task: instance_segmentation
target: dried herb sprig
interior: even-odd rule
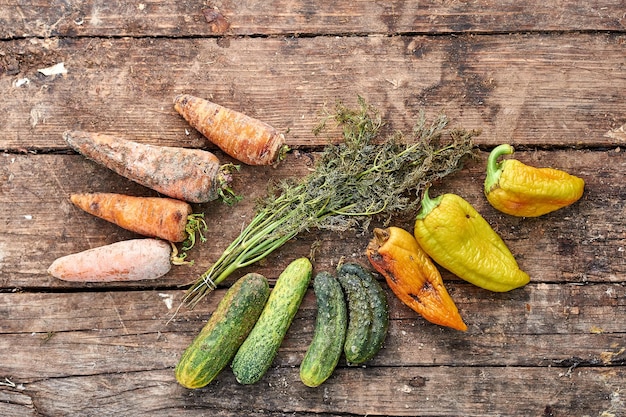
[[[192,308],[208,293],[233,272],[261,260],[300,233],[315,228],[343,231],[359,225],[366,228],[374,215],[381,215],[389,219],[396,213],[416,209],[419,204],[419,192],[429,183],[440,179],[460,168],[463,160],[474,152],[472,138],[480,132],[455,129],[446,132],[447,118],[442,115],[429,125],[422,113],[408,141],[399,133],[381,142],[376,143],[383,124],[379,113],[359,97],[359,108],[351,109],[339,103],[333,118],[343,129],[344,141],[337,145],[327,145],[312,173],[300,181],[282,181],[259,206],[253,219],[210,268],[186,292],[183,302]],[[450,138],[444,144],[444,132]],[[324,129],[323,123],[317,133]]]

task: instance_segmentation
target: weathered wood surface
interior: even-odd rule
[[[61,411],[106,415],[121,411],[170,413],[186,408],[204,407],[229,409],[234,413],[264,411],[320,411],[365,414],[384,409],[387,414],[410,415],[454,415],[461,409],[464,415],[484,415],[496,410],[532,415],[539,410],[550,409],[561,412],[574,409],[594,415],[599,403],[610,407],[603,397],[619,395],[619,366],[624,364],[623,338],[618,334],[625,324],[625,316],[610,313],[624,306],[624,286],[614,284],[586,286],[555,284],[537,284],[515,294],[494,296],[465,285],[453,286],[453,293],[471,328],[466,335],[429,325],[391,297],[392,324],[385,348],[367,368],[340,368],[322,390],[303,390],[298,380],[297,367],[312,333],[315,308],[312,294],[308,294],[272,370],[260,384],[252,387],[238,387],[227,370],[201,394],[188,392],[172,381],[171,371],[183,345],[189,343],[217,302],[218,294],[194,312],[183,312],[170,325],[165,324],[182,293],[175,291],[148,291],[127,293],[3,294],[4,314],[9,317],[7,333],[0,341],[10,375],[21,375],[22,390],[36,406],[39,412],[55,414]],[[34,366],[21,360],[25,357],[45,356],[45,366]],[[497,398],[504,395],[509,405],[498,403]],[[88,395],[94,400],[86,404],[80,395]],[[19,388],[10,395],[23,395]],[[68,349],[74,354],[68,363]],[[121,409],[123,401],[132,404]]]
[[[626,350],[625,173],[626,167],[626,21],[622,1],[496,2],[492,1],[286,2],[45,2],[0,0],[0,198],[0,416],[115,415],[309,416],[318,415],[499,416],[623,416]],[[455,125],[482,129],[480,158],[434,188],[435,192],[457,191],[471,202],[499,232],[533,281],[526,288],[494,295],[442,273],[469,329],[465,334],[429,324],[390,295],[392,323],[383,351],[366,367],[341,367],[320,389],[308,389],[298,379],[298,367],[314,328],[315,300],[310,290],[269,374],[255,386],[239,386],[228,369],[205,389],[190,392],[177,384],[172,372],[178,358],[209,316],[226,289],[219,288],[192,311],[184,309],[168,324],[188,284],[209,266],[252,215],[255,200],[263,196],[269,181],[305,175],[328,138],[311,135],[321,109],[339,99],[353,105],[359,93],[381,110],[389,130],[408,131],[421,108],[430,116],[444,110]],[[60,136],[65,129],[79,128],[121,135],[143,142],[214,149],[172,110],[172,97],[188,91],[265,120],[283,131],[294,150],[278,168],[245,168],[236,176],[234,188],[247,198],[232,209],[216,202],[197,206],[211,223],[211,239],[191,251],[195,266],[175,268],[167,277],[149,282],[113,285],[65,283],[46,276],[45,269],[59,256],[135,236],[73,207],[67,197],[75,191],[113,191],[141,195],[155,194],[69,151]],[[512,142],[519,150],[515,156],[531,165],[560,167],[586,179],[585,196],[573,206],[537,219],[518,219],[495,212],[481,194],[487,150],[502,142]],[[370,232],[353,231],[337,234],[312,230],[252,268],[273,280],[294,257],[308,255],[314,243],[316,270],[333,268],[342,256],[361,262]],[[44,77],[38,70],[63,61],[68,73]],[[411,229],[410,212],[395,224]]]
[[[118,0],[104,3],[93,1],[65,1],[3,0],[0,4],[0,38],[42,37],[59,36],[164,36],[181,37],[190,36],[293,35],[306,36],[363,34],[378,33],[384,34],[413,33],[443,34],[452,33],[498,33],[540,31],[624,31],[626,25],[622,0],[612,0],[581,2],[574,0],[557,0],[549,2],[533,0],[523,2],[487,0],[468,1],[414,0],[393,0],[378,2],[355,0],[348,2],[270,1],[246,0],[242,1],[222,0],[200,3],[189,1],[149,1],[130,3]]]
[[[522,219],[500,214],[490,207],[482,195],[482,184],[487,153],[483,152],[478,160],[469,162],[464,170],[434,188],[433,193],[449,191],[458,192],[471,202],[495,227],[516,255],[521,266],[538,282],[623,282],[626,271],[624,252],[626,241],[622,221],[626,216],[623,198],[626,193],[626,184],[622,180],[626,167],[626,153],[612,149],[604,151],[561,151],[517,152],[516,157],[535,166],[558,166],[571,172],[575,172],[586,180],[586,193],[576,205],[537,219]],[[68,198],[71,193],[112,191],[140,195],[155,194],[78,155],[33,155],[3,154],[0,175],[4,179],[0,203],[13,209],[0,213],[0,222],[7,231],[7,240],[2,242],[3,262],[1,284],[8,288],[82,288],[85,284],[67,283],[41,274],[43,265],[48,265],[59,256],[133,237],[134,235],[100,219],[95,218],[72,205]],[[252,216],[256,200],[265,196],[267,183],[277,180],[305,175],[314,156],[292,155],[278,168],[259,168],[243,167],[233,186],[245,199],[233,208],[218,202],[195,206],[204,213],[211,228],[211,239],[189,253],[196,261],[195,266],[176,268],[167,276],[151,283],[160,286],[184,285],[202,273],[236,235]],[[291,243],[289,249],[277,252],[260,270],[274,277],[284,265],[285,257],[309,254],[311,243],[320,242],[316,257],[321,267],[330,267],[345,255],[366,262],[363,252],[369,237],[357,230],[338,235],[327,232],[305,234]],[[410,218],[397,220],[399,225],[410,228]],[[146,283],[129,283],[125,286],[141,287]]]
[[[60,135],[65,129],[78,128],[122,135],[140,141],[149,141],[168,145],[203,146],[207,142],[188,126],[172,107],[173,97],[185,91],[258,117],[287,133],[287,142],[295,147],[324,145],[328,138],[311,135],[324,105],[332,106],[337,99],[354,104],[357,93],[382,110],[390,129],[410,130],[420,108],[431,115],[443,111],[459,126],[484,129],[478,143],[492,146],[505,141],[532,146],[609,146],[626,143],[624,131],[610,133],[624,124],[620,105],[626,101],[624,61],[626,39],[623,34],[519,34],[502,36],[470,36],[448,37],[408,36],[384,37],[232,38],[227,46],[220,45],[219,39],[123,38],[59,38],[6,41],[4,61],[17,60],[20,74],[5,74],[0,81],[4,99],[0,104],[0,113],[7,116],[0,123],[4,134],[0,141],[0,149],[15,149],[56,150],[67,148]],[[63,61],[68,74],[45,77],[38,70]]]

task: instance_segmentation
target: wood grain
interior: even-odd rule
[[[500,234],[534,282],[624,282],[626,267],[624,256],[626,241],[622,221],[626,216],[623,198],[626,193],[622,176],[626,166],[626,153],[610,151],[555,151],[517,152],[514,156],[528,164],[539,166],[557,166],[585,179],[586,191],[582,199],[574,205],[555,213],[535,219],[516,218],[499,213],[490,206],[481,193],[487,152],[481,153],[479,159],[468,162],[464,170],[436,185],[430,193],[457,192],[473,204]],[[45,271],[55,258],[68,254],[138,236],[105,221],[94,217],[73,206],[68,200],[71,193],[108,191],[140,195],[156,195],[152,192],[78,155],[5,155],[0,156],[5,163],[0,166],[0,204],[13,209],[0,212],[0,246],[2,253],[0,286],[4,288],[107,288],[109,285],[68,283],[45,276]],[[197,262],[192,266],[176,267],[165,277],[150,284],[169,287],[189,283],[205,271],[251,219],[257,199],[265,197],[269,185],[274,181],[306,175],[316,155],[292,154],[279,168],[263,167],[243,167],[232,186],[245,199],[232,208],[218,202],[194,206],[196,212],[204,212],[210,228],[208,242],[196,246],[189,254]],[[307,256],[316,241],[319,247],[316,257],[321,268],[330,267],[345,256],[365,263],[364,250],[371,236],[358,230],[337,234],[313,230],[301,235],[256,268],[274,279],[294,255]],[[411,213],[395,219],[394,224],[412,230]],[[141,287],[144,283],[128,283],[122,288]]]
[[[125,2],[0,0],[0,339],[0,416],[252,416],[455,416],[620,417],[625,415],[626,315],[625,207],[626,137],[626,19],[622,0],[580,1],[409,0],[332,2],[242,0]],[[354,106],[359,94],[379,109],[387,123],[384,132],[410,131],[421,109],[430,117],[444,111],[454,126],[481,129],[479,155],[460,172],[432,186],[431,195],[455,191],[473,204],[501,235],[532,280],[526,287],[501,295],[482,290],[442,271],[446,285],[470,329],[463,333],[428,323],[388,292],[391,316],[390,330],[382,351],[365,367],[349,367],[342,361],[333,376],[318,389],[308,389],[299,381],[298,366],[313,335],[316,310],[314,294],[309,290],[273,365],[260,384],[239,386],[228,368],[207,388],[190,392],[176,383],[173,370],[179,357],[212,313],[228,286],[245,271],[261,272],[273,282],[290,260],[315,252],[315,271],[332,270],[342,257],[367,264],[363,251],[372,230],[335,233],[311,229],[256,265],[236,273],[191,311],[183,307],[172,319],[187,286],[207,268],[249,220],[271,181],[305,176],[324,146],[339,139],[337,128],[319,136],[311,134],[325,108],[331,109],[337,99]],[[178,93],[192,93],[263,120],[284,132],[293,151],[279,167],[243,167],[232,187],[246,199],[232,208],[216,202],[193,206],[197,212],[205,212],[210,228],[208,241],[190,251],[194,266],[178,267],[161,280],[114,285],[66,283],[46,275],[46,268],[58,256],[137,236],[76,209],[67,198],[74,192],[109,191],[140,195],[156,194],[72,153],[60,136],[67,129],[94,130],[148,143],[210,149],[226,162],[234,162],[207,142],[173,110],[172,99]],[[487,151],[504,141],[517,147],[515,157],[531,165],[559,167],[586,180],[584,198],[570,207],[536,219],[513,218],[493,210],[481,191]],[[393,218],[393,224],[411,230],[414,212]],[[61,63],[68,73],[47,76],[38,70]]]
[[[39,415],[78,413],[87,416],[112,416],[122,412],[140,416],[195,415],[249,415],[278,416],[290,414],[301,415],[371,415],[386,410],[386,415],[412,416],[569,415],[572,409],[583,415],[599,415],[620,409],[619,377],[613,371],[601,368],[578,368],[569,374],[558,368],[530,368],[486,367],[478,368],[432,367],[417,370],[409,367],[396,368],[392,376],[378,368],[339,369],[327,382],[325,388],[302,390],[295,368],[278,368],[262,383],[245,387],[237,386],[232,374],[222,373],[208,388],[194,392],[189,392],[170,380],[170,371],[166,370],[42,380],[31,384],[23,391],[25,395],[36,399],[31,408],[27,405],[19,407],[26,410],[34,408]],[[363,387],[357,391],[350,387]],[[84,401],[85,396],[90,398],[89,402]]]
[[[624,308],[625,288],[615,284],[578,286],[540,284],[527,286],[508,295],[496,295],[472,288],[454,287],[453,294],[470,327],[466,334],[429,324],[391,297],[393,315],[388,339],[381,353],[366,367],[346,367],[343,361],[331,379],[319,390],[303,390],[296,370],[313,333],[316,300],[309,291],[272,367],[260,383],[252,387],[238,386],[229,370],[225,370],[214,383],[196,393],[185,390],[174,381],[173,369],[181,352],[199,330],[219,299],[222,289],[193,312],[183,311],[168,325],[173,307],[181,300],[182,291],[45,294],[0,294],[3,316],[7,318],[0,344],[7,373],[14,384],[22,386],[23,407],[28,407],[30,397],[39,412],[106,413],[130,409],[142,414],[157,412],[149,397],[157,396],[163,414],[180,408],[209,407],[232,413],[265,410],[277,412],[315,411],[319,412],[382,413],[390,415],[483,415],[516,413],[512,406],[536,416],[547,405],[561,412],[574,409],[587,412],[611,408],[610,395],[616,395],[625,375],[618,369],[626,358],[621,330],[626,324],[624,315],[611,315],[610,311]],[[82,392],[92,398],[88,406],[79,401]],[[509,402],[493,401],[501,395],[516,399]],[[579,401],[578,395],[597,399],[592,403]],[[26,359],[40,356],[38,367]],[[243,404],[236,399],[242,396],[250,399]],[[72,361],[67,361],[67,351],[73,352]],[[362,392],[349,392],[358,385]]]
[[[354,106],[359,93],[380,110],[388,123],[388,130],[410,132],[421,109],[431,116],[445,112],[454,126],[483,130],[478,143],[492,147],[504,141],[538,147],[597,147],[624,146],[626,136],[618,133],[626,122],[620,106],[626,99],[626,77],[623,70],[626,45],[622,34],[517,34],[508,36],[459,36],[451,37],[399,36],[393,37],[233,38],[226,47],[214,39],[128,38],[57,38],[8,41],[4,46],[5,54],[0,60],[17,60],[19,72],[0,77],[0,89],[5,92],[0,108],[1,149],[43,151],[68,149],[60,134],[67,129],[92,130],[146,142],[177,146],[211,146],[174,111],[172,101],[177,94],[185,92],[206,98],[265,121],[286,134],[288,144],[295,148],[325,145],[329,138],[310,133],[319,123],[324,105],[331,108],[338,99]],[[45,77],[37,70],[63,61],[68,74]],[[18,80],[30,80],[18,87]]]
[[[446,283],[469,328],[466,333],[436,326],[426,321],[400,302],[387,290],[391,311],[391,328],[384,349],[369,365],[390,367],[407,366],[499,366],[591,366],[623,364],[625,358],[621,333],[626,323],[624,316],[610,313],[624,308],[625,287],[618,284],[589,284],[584,286],[568,284],[535,284],[507,294],[495,294],[461,283]],[[200,330],[226,290],[219,289],[192,311],[183,308],[177,311],[184,292],[179,290],[124,291],[114,292],[91,291],[53,294],[2,294],[4,322],[2,343],[9,374],[20,375],[22,383],[44,377],[51,378],[89,374],[95,372],[110,373],[156,369],[164,366],[173,367],[184,348]],[[312,337],[316,312],[314,293],[309,290],[275,362],[276,366],[292,367],[298,366]],[[45,350],[46,367],[34,367],[24,358]],[[69,347],[81,354],[68,363],[64,355]],[[577,335],[571,344],[558,344],[571,335]],[[10,350],[11,345],[21,349]]]
[[[395,34],[410,33],[444,34],[451,33],[504,33],[516,31],[624,31],[626,24],[622,2],[618,0],[605,0],[598,2],[580,2],[573,0],[559,0],[548,2],[530,0],[525,2],[484,0],[474,1],[442,1],[392,0],[381,2],[358,0],[347,2],[269,1],[249,0],[239,1],[225,0],[206,2],[168,1],[144,1],[137,4],[115,1],[104,4],[93,1],[65,1],[5,0],[0,5],[0,38],[67,36],[144,36],[147,32],[153,36],[181,37],[196,36],[215,36],[334,35],[373,33]],[[218,24],[221,18],[226,24]]]

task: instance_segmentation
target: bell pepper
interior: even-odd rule
[[[412,234],[401,228],[395,227],[390,227],[386,229],[374,228],[374,237],[367,246],[366,253],[371,264],[386,280],[389,287],[400,300],[424,318],[432,323],[463,331],[467,331],[467,326],[463,321],[454,302],[445,288],[442,278],[437,268],[425,252],[420,248]]]
[[[484,187],[484,192],[491,205],[498,210],[507,214],[520,217],[537,217],[570,205],[581,198],[584,188],[584,180],[558,169],[532,167],[514,159],[506,159],[501,162],[497,161],[500,156],[513,154],[514,148],[506,143],[498,146],[490,153],[487,164],[487,172]]]
[[[468,202],[458,195],[449,193],[433,199],[429,198],[427,189],[424,193],[421,208],[416,218],[414,229],[415,238],[422,249],[437,263],[460,278],[482,288],[496,292],[505,292],[526,285],[530,280],[529,275],[520,269],[516,260],[504,242],[488,223]]]

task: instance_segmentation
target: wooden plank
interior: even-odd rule
[[[620,334],[624,327],[624,316],[617,313],[624,307],[624,290],[621,284],[531,284],[523,289],[504,294],[493,293],[465,284],[448,282],[446,285],[471,329],[468,333],[442,332],[440,328],[427,322],[388,293],[392,318],[394,323],[397,341],[391,341],[393,348],[407,344],[398,350],[415,350],[408,341],[419,332],[427,344],[441,337],[446,338],[438,346],[460,347],[453,344],[453,338],[466,338],[467,342],[482,344],[476,337],[521,337],[528,334],[549,336],[573,334],[582,335],[594,335],[599,341],[604,337],[596,334]],[[60,332],[86,333],[79,338],[98,344],[97,339],[109,337],[123,339],[170,333],[182,333],[187,342],[200,329],[223,295],[224,289],[218,289],[192,311],[184,307],[174,316],[183,294],[181,290],[161,289],[149,291],[91,291],[71,293],[31,293],[1,294],[2,299],[6,301],[2,308],[5,319],[1,332],[20,334],[30,337],[34,345],[40,342],[50,347],[56,345]],[[298,342],[293,345],[302,351],[312,333],[312,326],[315,316],[314,295],[310,290],[297,318],[302,324],[293,336]],[[459,352],[461,356],[442,360],[447,364],[461,363],[472,365],[476,359],[492,365],[495,358],[476,358],[475,353]],[[525,356],[515,357],[521,352],[512,352],[505,355],[507,364],[532,365]],[[425,357],[408,359],[408,364],[431,364],[431,358],[427,352]],[[386,359],[381,364],[399,366],[399,359]],[[55,336],[55,343],[47,343],[50,336]],[[583,342],[576,342],[568,349],[579,345]],[[595,359],[587,358],[588,362],[593,364]],[[399,337],[405,331],[409,336]],[[17,365],[23,361],[16,357]],[[598,348],[592,344],[589,349]]]
[[[227,47],[214,39],[126,38],[36,39],[5,42],[0,60],[18,62],[18,72],[0,77],[0,91],[4,92],[0,108],[1,149],[43,151],[68,149],[60,136],[64,130],[78,128],[115,134],[139,141],[182,146],[207,146],[207,142],[173,110],[172,98],[183,91],[198,95],[261,119],[288,133],[287,142],[295,148],[324,145],[329,138],[325,135],[317,137],[311,133],[320,120],[320,110],[340,100],[354,106],[358,93],[381,110],[390,130],[411,130],[421,108],[431,115],[446,112],[454,125],[484,131],[478,140],[481,145],[492,146],[505,141],[537,147],[622,147],[626,141],[621,104],[626,101],[626,78],[622,69],[626,46],[623,35],[607,34],[535,34],[529,35],[437,37],[413,36],[381,37],[233,38]],[[37,70],[62,61],[69,73],[46,77]]]
[[[390,330],[383,349],[368,365],[390,368],[389,372],[398,367],[461,366],[561,367],[580,366],[622,366],[626,358],[623,334],[626,318],[620,313],[626,306],[624,286],[615,284],[591,284],[584,286],[561,284],[533,284],[508,294],[495,294],[464,284],[447,284],[469,328],[467,332],[460,332],[431,324],[404,305],[387,290],[391,317]],[[13,377],[25,384],[43,378],[58,378],[99,373],[121,373],[173,368],[184,349],[198,333],[226,291],[219,288],[192,311],[182,307],[174,317],[184,292],[179,290],[54,293],[27,293],[1,294],[3,321],[0,344],[4,353],[0,376]],[[274,363],[278,367],[298,367],[313,335],[316,312],[314,293],[309,290]],[[32,357],[45,356],[45,366],[33,367]],[[71,351],[72,361],[67,359]]]
[[[182,295],[182,291],[157,291],[0,294],[3,322],[0,349],[4,354],[0,374],[16,387],[0,386],[0,394],[14,399],[11,407],[25,412],[33,405],[40,414],[108,415],[133,409],[133,413],[172,413],[182,409],[211,408],[228,415],[249,411],[286,412],[323,412],[398,415],[533,415],[549,406],[558,415],[573,411],[595,414],[619,405],[619,389],[626,381],[622,367],[626,358],[623,334],[626,317],[619,313],[625,306],[626,295],[624,285],[598,284],[584,286],[533,284],[507,295],[454,286],[453,295],[470,325],[466,334],[427,323],[390,295],[392,318],[390,332],[384,347],[368,367],[346,367],[343,362],[321,389],[303,389],[298,376],[298,366],[312,336],[316,301],[309,290],[274,364],[260,383],[246,387],[237,384],[228,368],[209,387],[193,393],[177,385],[172,371],[181,353],[202,326],[224,292],[220,290],[192,312],[182,310],[174,321],[165,323]]]
[[[2,415],[19,417],[28,417],[37,416],[37,414],[32,403],[32,400],[30,396],[22,393],[24,389],[24,385],[15,385],[11,380],[6,380],[2,382],[4,387],[0,387],[0,412]]]
[[[461,367],[439,367],[416,368],[407,367],[395,368],[392,374],[383,369],[374,367],[337,370],[336,374],[319,389],[303,389],[297,374],[297,368],[279,368],[261,383],[250,386],[237,385],[231,373],[223,373],[209,386],[201,390],[189,392],[171,380],[171,369],[119,374],[95,374],[89,376],[39,380],[27,385],[24,393],[32,398],[39,415],[56,415],[109,416],[132,413],[139,416],[194,415],[209,411],[214,415],[273,415],[323,413],[345,415],[444,416],[559,415],[618,415],[622,409],[620,388],[624,383],[623,372],[602,368],[579,368],[568,374],[557,368]]]
[[[623,282],[626,272],[624,253],[626,241],[621,225],[626,213],[623,202],[626,191],[622,178],[626,165],[626,153],[611,150],[598,152],[584,151],[549,151],[517,152],[515,157],[533,166],[555,166],[580,176],[587,182],[585,196],[573,206],[537,219],[516,218],[499,213],[488,204],[481,193],[487,152],[480,153],[480,159],[470,162],[464,170],[435,187],[432,193],[458,192],[474,205],[502,236],[534,282]],[[63,282],[45,275],[46,268],[58,257],[90,248],[138,236],[77,209],[68,200],[70,194],[78,192],[112,191],[138,195],[155,195],[149,191],[78,155],[26,155],[0,154],[0,204],[11,209],[0,212],[0,288],[110,288],[110,284],[80,284]],[[251,219],[256,201],[264,196],[271,181],[304,176],[313,162],[309,156],[293,154],[278,168],[243,167],[232,187],[246,199],[232,207],[216,202],[196,206],[196,211],[205,213],[210,226],[209,241],[198,245],[189,253],[196,265],[174,268],[170,274],[147,285],[172,287],[189,283],[205,271]],[[266,262],[244,271],[258,270],[273,278],[296,256],[307,256],[316,241],[319,245],[316,258],[319,268],[333,267],[343,255],[365,263],[364,249],[371,236],[358,230],[336,233],[313,230],[303,234],[270,257]],[[394,224],[412,230],[412,213],[394,219]],[[120,284],[122,288],[143,287],[146,282]],[[375,220],[372,227],[381,224]],[[445,279],[454,279],[448,273]]]
[[[397,367],[423,367],[442,366],[465,367],[548,367],[561,368],[563,372],[575,367],[612,367],[619,370],[626,361],[623,332],[598,334],[584,333],[522,335],[508,332],[500,334],[481,334],[479,330],[463,335],[425,323],[420,319],[393,320],[384,349],[367,366],[378,367],[391,375]],[[111,373],[132,373],[169,368],[173,371],[169,379],[174,379],[173,369],[185,348],[202,327],[200,322],[195,323],[194,332],[185,332],[174,325],[167,331],[128,330],[132,334],[119,334],[122,330],[105,328],[81,331],[62,330],[58,332],[36,333],[18,335],[3,333],[0,345],[4,351],[1,376],[25,384],[38,380]],[[312,336],[313,321],[299,319],[283,344],[267,377],[279,367],[293,368],[299,366]],[[33,361],[45,352],[46,358],[39,363],[45,368],[33,365]],[[345,359],[340,359],[339,369],[346,368]],[[474,325],[477,330],[482,322]],[[608,317],[615,317],[620,314],[613,314]],[[132,326],[133,319],[127,322]]]
[[[335,35],[381,33],[385,34],[420,33],[438,34],[455,33],[504,33],[522,31],[625,31],[623,4],[620,0],[608,0],[581,3],[574,0],[560,0],[547,3],[535,0],[523,2],[483,0],[470,2],[410,1],[393,0],[382,3],[360,0],[347,2],[267,1],[250,0],[242,1],[225,0],[205,3],[171,1],[148,1],[130,4],[123,2],[66,1],[4,0],[0,5],[0,38],[67,36],[156,36],[179,37],[183,36],[300,35]]]

